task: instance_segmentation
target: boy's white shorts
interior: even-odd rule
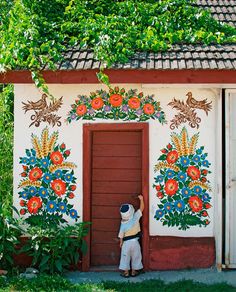
[[[121,250],[121,255],[119,269],[124,270],[129,270],[130,268],[130,263],[133,270],[138,270],[143,268],[142,261],[142,257],[140,245],[137,239],[133,239],[125,241],[124,240]]]

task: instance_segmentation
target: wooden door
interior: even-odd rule
[[[236,268],[236,211],[235,213],[236,207],[236,130],[235,126],[236,116],[236,90],[228,90],[226,96],[226,158],[226,202],[225,217],[226,221],[225,232],[225,264],[227,268]]]
[[[149,225],[148,218],[148,181],[149,177],[148,152],[148,125],[141,123],[131,123],[129,124],[92,124],[84,125],[83,131],[84,143],[83,147],[84,151],[83,188],[84,192],[83,201],[83,220],[92,222],[90,233],[87,237],[88,251],[82,262],[82,267],[84,271],[89,270],[90,267],[118,266],[119,263],[120,253],[118,234],[120,223],[120,217],[119,208],[122,203],[132,203],[137,210],[140,202],[136,196],[141,193],[144,195],[145,209],[142,219],[143,236],[142,241],[144,264],[147,268],[148,256]]]
[[[91,266],[107,266],[118,265],[120,256],[119,242],[117,237],[120,224],[120,217],[119,208],[122,203],[133,203],[137,209],[139,200],[136,198],[137,194],[141,193],[142,187],[141,181],[142,177],[141,152],[142,152],[142,135],[141,131],[100,131],[93,133],[92,141],[92,184],[91,205],[92,221],[91,244]]]

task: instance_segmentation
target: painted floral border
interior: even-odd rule
[[[155,213],[155,219],[161,222],[163,226],[171,227],[176,226],[181,230],[185,230],[193,226],[206,226],[210,224],[209,215],[207,210],[212,207],[210,194],[211,190],[210,183],[207,177],[210,172],[212,171],[208,170],[211,164],[207,159],[208,154],[204,152],[204,146],[197,148],[199,133],[195,134],[189,139],[186,128],[184,127],[179,135],[175,133],[171,133],[171,143],[161,150],[162,154],[159,158],[155,170],[159,174],[154,178],[155,182],[153,186],[156,190],[156,194],[159,200],[158,208]]]
[[[124,88],[119,88],[118,86],[113,89],[110,89],[109,92],[102,90],[98,90],[95,92],[91,92],[89,96],[79,95],[75,102],[71,105],[71,109],[67,116],[67,122],[71,123],[72,121],[81,119],[88,120],[105,119],[122,120],[124,121],[133,120],[141,122],[146,121],[150,119],[158,120],[161,124],[166,123],[165,115],[160,106],[160,102],[154,100],[154,95],[149,95],[145,96],[142,92],[137,93],[137,89],[132,89],[127,92]]]

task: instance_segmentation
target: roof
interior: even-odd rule
[[[213,45],[209,46],[193,45],[176,45],[167,51],[155,53],[149,52],[137,52],[126,64],[114,64],[112,68],[117,69],[156,69],[167,70],[172,69],[176,70],[189,69],[221,69],[236,70],[236,44],[228,44],[226,45]],[[102,63],[96,60],[95,59],[92,50],[71,49],[66,52],[65,60],[58,65],[58,70],[78,70],[99,69]]]
[[[236,44],[212,45],[188,45],[175,45],[167,51],[154,53],[152,52],[137,52],[126,64],[114,64],[113,69],[141,69],[174,70],[193,69],[236,70]],[[78,70],[99,69],[101,65],[95,58],[92,50],[74,48],[69,50],[65,53],[64,60],[57,67],[58,70]],[[197,5],[205,9],[210,9],[212,14],[215,19],[236,27],[236,0],[196,0]]]
[[[214,18],[220,21],[224,22],[228,24],[236,27],[236,0],[197,0],[196,2],[198,6],[199,6],[204,9],[209,9],[211,12]]]

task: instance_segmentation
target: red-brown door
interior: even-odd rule
[[[142,145],[142,135],[141,131],[100,131],[93,133],[92,142],[92,186],[91,203],[92,221],[91,244],[91,266],[118,265],[120,254],[120,250],[117,237],[120,223],[120,219],[119,208],[122,203],[131,203],[137,206],[138,200],[134,197],[142,191],[142,165],[141,161]]]
[[[84,220],[92,222],[90,234],[87,239],[89,247],[89,253],[87,256],[87,264],[84,264],[84,270],[88,270],[89,267],[108,266],[119,266],[120,251],[118,238],[118,234],[120,223],[120,217],[119,208],[122,203],[132,203],[137,210],[139,202],[136,196],[142,192],[146,201],[146,212],[143,219],[145,227],[144,234],[147,242],[148,226],[148,208],[147,204],[148,190],[148,150],[144,137],[143,128],[138,124],[129,125],[123,124],[94,124],[92,125],[84,125],[84,149],[85,153],[84,158]]]

